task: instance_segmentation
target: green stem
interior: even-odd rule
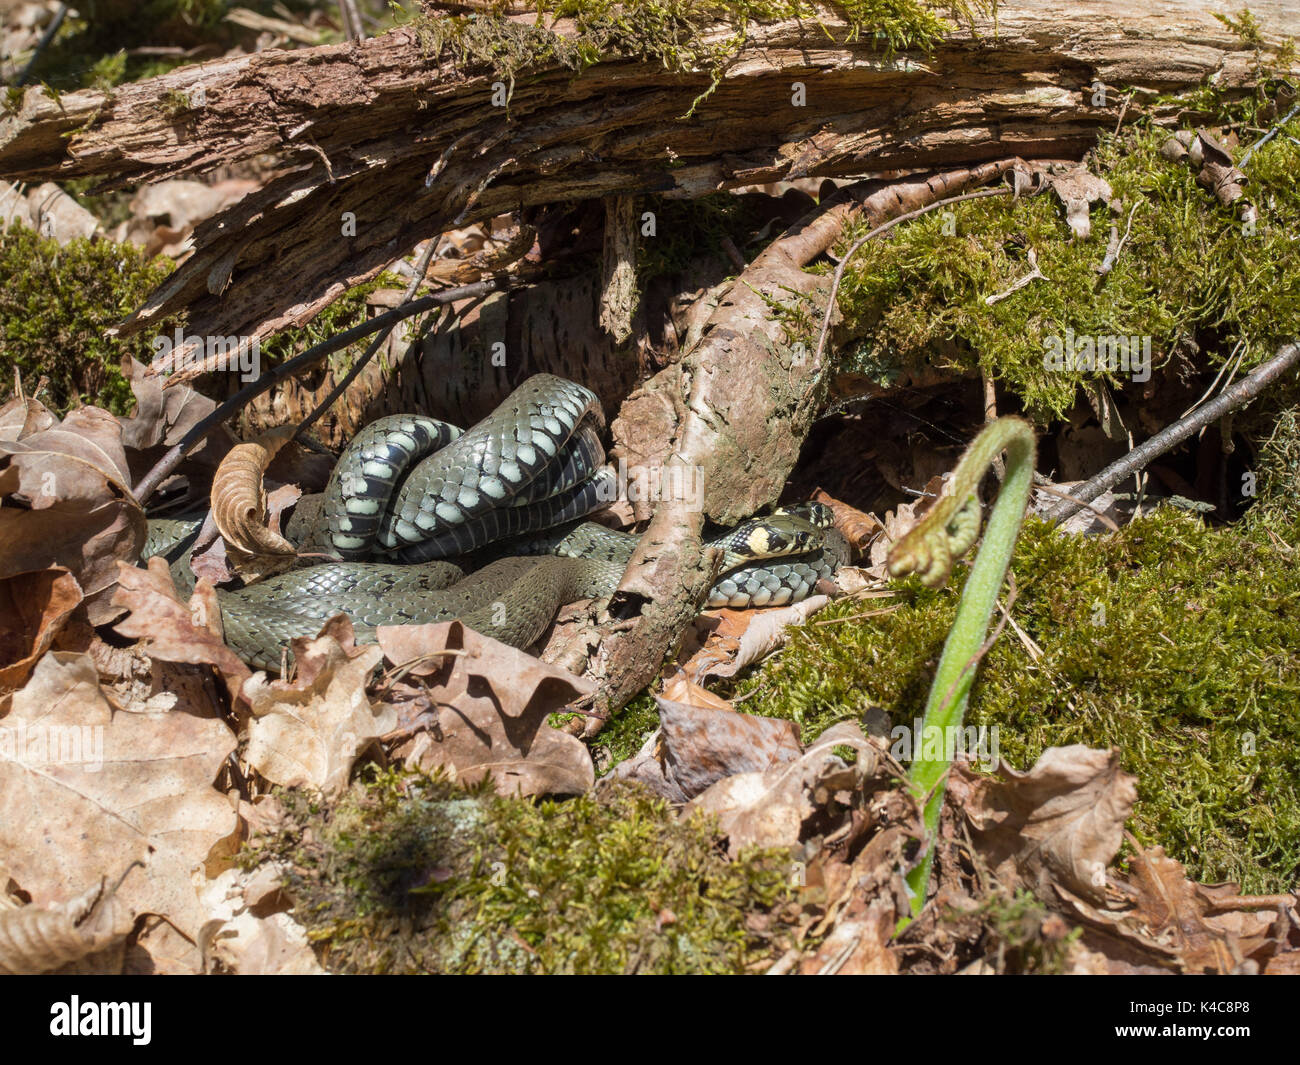
[[[923,802],[927,844],[925,858],[907,877],[912,893],[912,912],[914,917],[924,904],[934,855],[934,846],[950,762],[948,737],[961,727],[975,671],[976,658],[984,641],[1029,499],[1036,457],[1036,444],[1031,426],[1020,418],[1004,417],[987,426],[971,444],[960,461],[944,495],[926,515],[891,551],[887,564],[893,578],[916,572],[927,587],[939,587],[948,580],[954,562],[972,545],[978,533],[979,505],[977,491],[980,481],[1000,453],[1007,452],[1006,476],[988,522],[983,544],[973,564],[931,688],[923,720],[923,736],[913,737],[912,786]],[[941,730],[943,755],[936,759],[922,758],[923,737],[933,725]]]

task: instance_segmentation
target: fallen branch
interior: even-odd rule
[[[1258,367],[1250,374],[1189,415],[1171,424],[1073,490],[1073,500],[1061,502],[1044,516],[1047,520],[1059,523],[1067,519],[1088,503],[1204,427],[1254,399],[1300,359],[1300,342],[1292,342],[1283,346],[1274,357]]]
[[[458,300],[475,298],[500,289],[502,284],[492,279],[436,293],[388,311],[324,341],[264,373],[234,396],[220,404],[207,416],[199,422],[150,469],[133,490],[137,503],[143,505],[167,476],[178,466],[185,454],[218,426],[258,396],[293,374],[304,371],[334,352],[346,348],[359,339],[389,327],[398,321],[438,306]]]

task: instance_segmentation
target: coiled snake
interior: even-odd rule
[[[565,603],[614,591],[638,538],[577,520],[614,498],[616,487],[598,436],[604,420],[597,397],[583,386],[548,374],[527,378],[492,414],[466,433],[434,419],[404,414],[381,419],[359,433],[341,455],[322,497],[304,497],[286,532],[307,551],[325,553],[345,560],[307,566],[219,596],[226,641],[254,667],[279,670],[282,650],[293,637],[314,635],[323,621],[340,612],[351,615],[359,642],[373,642],[379,625],[433,622],[461,618],[467,626],[520,648],[535,642]],[[829,509],[817,503],[746,522],[708,541],[723,552],[723,576],[710,592],[707,606],[766,606],[799,601],[846,559],[846,545],[830,526]],[[144,556],[168,552],[174,573],[185,586],[193,583],[180,537],[195,532],[196,523],[152,522]],[[445,559],[503,541],[513,553],[471,573]],[[756,558],[780,559],[758,566]]]

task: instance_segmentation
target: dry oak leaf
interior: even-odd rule
[[[187,605],[178,598],[166,561],[157,555],[147,561],[147,570],[120,563],[119,585],[114,595],[114,603],[129,609],[129,614],[115,625],[116,631],[129,638],[144,641],[144,650],[150,657],[168,662],[212,666],[217,669],[233,700],[240,698],[242,685],[252,675],[250,670],[223,641],[220,610],[215,591],[207,581],[200,579]]]
[[[734,857],[746,846],[793,846],[799,842],[804,822],[840,791],[854,791],[879,773],[880,753],[853,722],[842,722],[829,729],[795,761],[761,772],[741,773],[719,780],[691,802],[689,809],[717,816],[721,832],[727,836],[729,853]],[[836,745],[851,746],[857,753],[856,762],[851,767],[832,751]]]
[[[25,682],[34,664],[48,648],[66,620],[82,599],[82,592],[74,577],[66,569],[55,567],[43,571],[19,574],[0,580],[0,662],[9,663],[0,667],[0,691],[16,689]]]
[[[677,703],[726,711],[735,710],[730,702],[689,680],[684,672],[680,670],[665,682],[662,695],[667,700]]]
[[[834,525],[844,536],[855,553],[865,553],[869,546],[884,532],[884,524],[873,514],[862,511],[833,497],[819,487],[812,493],[811,500],[829,505],[834,515]]]
[[[218,772],[235,747],[235,736],[223,722],[182,712],[114,711],[104,697],[92,659],[88,655],[49,651],[38,663],[27,686],[0,701],[0,808],[8,813],[0,822],[0,849],[7,871],[40,906],[69,900],[84,885],[138,860],[145,866],[126,877],[116,896],[135,912],[163,914],[187,936],[195,938],[203,919],[191,881],[191,870],[205,861],[218,843],[237,831],[237,816],[229,800],[212,787]]]
[[[1166,855],[1162,847],[1146,849],[1130,836],[1135,853],[1129,864],[1128,886],[1132,889],[1133,907],[1119,913],[1103,913],[1076,902],[1075,907],[1094,926],[1105,927],[1135,946],[1150,948],[1157,959],[1166,953],[1187,973],[1233,973],[1251,962],[1264,964],[1285,947],[1290,921],[1273,910],[1240,909],[1220,910],[1220,899],[1237,896],[1237,884],[1204,885],[1189,881],[1182,864]]]
[[[831,600],[828,595],[813,595],[799,602],[783,607],[749,611],[753,616],[737,644],[733,658],[729,661],[709,663],[704,657],[707,647],[701,653],[695,675],[697,680],[709,677],[729,678],[773,653],[785,644],[790,627],[802,624],[829,604]]]
[[[458,779],[472,784],[490,775],[494,786],[501,795],[581,794],[591,788],[595,778],[590,752],[581,741],[549,725],[549,715],[594,692],[595,684],[463,626],[459,620],[428,625],[382,626],[377,631],[378,641],[389,661],[399,666],[415,663],[410,672],[421,677],[437,715],[429,728],[393,753],[410,765],[425,769],[441,766]]]
[[[310,946],[305,929],[283,911],[260,916],[255,912],[249,889],[258,874],[230,868],[204,885],[199,897],[211,916],[201,934],[205,972],[224,971],[248,975],[318,975],[324,972]]]
[[[134,925],[134,915],[106,887],[106,877],[84,894],[65,903],[42,906],[31,904],[14,909],[0,909],[0,975],[38,974],[60,970],[66,973],[115,974],[121,972],[126,938]]]
[[[656,696],[661,725],[636,755],[616,766],[606,779],[637,782],[675,803],[691,800],[717,782],[738,774],[759,774],[800,758],[799,730],[793,721],[742,714],[732,709],[686,704]]]
[[[120,428],[113,416],[90,406],[71,411],[61,424],[15,441],[0,441],[0,541],[6,548],[0,560],[0,578],[61,565],[73,574],[82,589],[90,623],[96,625],[110,622],[121,613],[109,601],[118,573],[115,561],[137,559],[146,534],[145,515],[132,496]]]
[[[254,716],[249,726],[248,763],[273,784],[313,788],[330,797],[340,794],[347,786],[353,766],[369,746],[396,726],[397,714],[390,706],[370,702],[365,689],[383,654],[374,644],[354,649],[346,637],[341,641],[336,635],[338,628],[330,628],[315,639],[293,641],[296,672],[293,680],[269,680],[264,672],[255,673],[242,688]]]
[[[1021,883],[1047,902],[1054,901],[1053,888],[1058,885],[1094,903],[1104,904],[1121,898],[1105,871],[1122,843],[1124,825],[1136,802],[1136,778],[1120,770],[1119,753],[1076,745],[1047,749],[1027,773],[1001,766],[995,776],[978,775],[958,760],[953,766],[948,793],[972,825],[976,845],[1002,883],[1011,886]]]
[[[809,957],[801,960],[798,971],[805,975],[896,975],[899,970],[899,954],[889,944],[900,916],[891,895],[881,893],[869,898],[863,893],[853,895],[828,936]]]

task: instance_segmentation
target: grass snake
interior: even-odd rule
[[[303,497],[286,531],[305,550],[342,559],[306,566],[237,590],[219,590],[225,640],[252,666],[275,671],[291,638],[314,635],[324,621],[339,612],[351,615],[359,642],[373,642],[379,625],[435,622],[459,618],[470,628],[522,648],[534,643],[566,602],[609,595],[617,585],[639,538],[579,519],[615,497],[615,485],[598,436],[604,420],[596,395],[581,385],[548,374],[528,378],[486,418],[467,432],[426,416],[396,414],[363,428],[341,455],[322,497]],[[782,605],[804,598],[845,559],[847,550],[824,505],[810,504],[745,522],[707,541],[723,552],[723,574],[709,594],[709,607]],[[144,555],[167,553],[181,587],[193,587],[185,537],[192,540],[198,523],[152,521]],[[489,547],[511,552],[473,571],[447,560]]]

